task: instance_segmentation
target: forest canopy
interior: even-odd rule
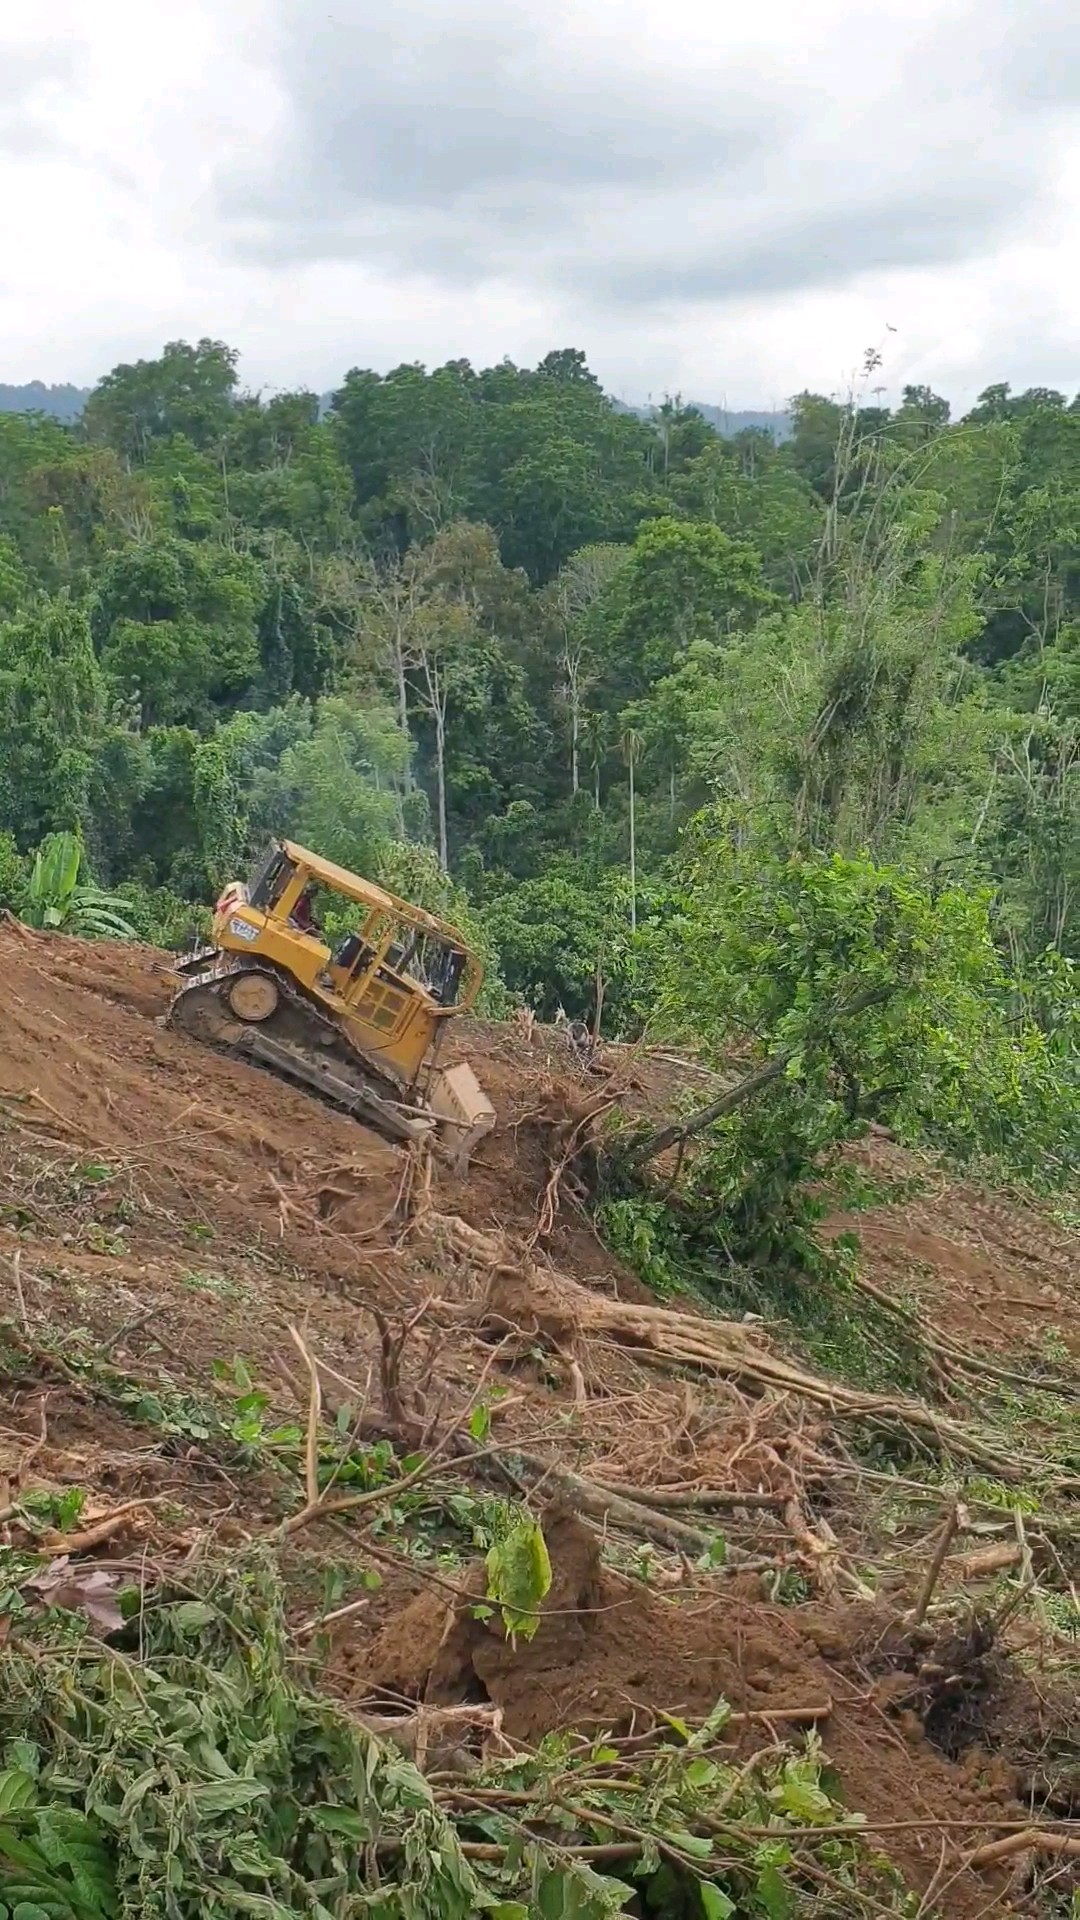
[[[723,900],[729,928],[745,908],[750,873],[784,919],[793,872],[835,873],[864,915],[868,874],[921,927],[947,926],[954,968],[974,954],[996,1000],[1059,1030],[1080,948],[1080,398],[992,385],[963,420],[927,387],[907,387],[895,409],[799,393],[783,445],[757,430],[722,439],[700,412],[669,399],[646,419],[612,405],[577,349],[554,350],[537,365],[349,370],[326,411],[311,391],[257,397],[240,388],[236,351],[208,338],[106,374],[71,425],[37,414],[0,414],[0,898],[15,904],[50,833],[80,836],[86,882],[110,891],[143,936],[169,941],[269,834],[287,832],[471,918],[510,994],[591,1020],[601,982],[608,1030],[639,1030],[674,991],[669,932],[692,913],[697,940]],[[938,906],[959,892],[981,902],[979,928]]]

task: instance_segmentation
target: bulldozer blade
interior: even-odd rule
[[[211,946],[199,946],[178,957],[171,970],[174,976],[184,978],[195,975],[208,969],[219,959],[219,950]]]
[[[495,1110],[468,1062],[463,1061],[449,1068],[436,1068],[428,1081],[427,1104],[439,1124],[440,1133],[459,1170],[464,1170],[478,1142],[492,1130],[496,1122]]]

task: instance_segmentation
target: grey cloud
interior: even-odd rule
[[[363,201],[391,206],[450,207],[463,197],[514,186],[576,187],[677,178],[735,156],[772,132],[765,91],[755,100],[753,73],[733,73],[724,91],[689,80],[676,95],[610,52],[557,43],[550,26],[519,8],[516,16],[474,0],[445,0],[445,11],[435,15],[420,0],[400,1],[392,15],[374,0],[339,0],[342,11],[312,30],[293,0],[286,0],[278,44],[278,77],[286,87],[293,121],[284,153],[299,168],[290,185],[287,170],[279,174],[269,202],[257,182],[235,176],[223,184],[225,209],[235,211],[247,193],[279,210],[295,194],[299,210],[314,196],[333,211]]]
[[[270,264],[346,259],[459,287],[498,281],[564,290],[598,307],[636,309],[840,285],[870,268],[929,265],[983,255],[1039,205],[1046,157],[1027,119],[1041,86],[1039,21],[1052,37],[1071,32],[1070,0],[1024,0],[1025,39],[1017,45],[1005,14],[982,9],[983,63],[966,62],[974,18],[947,17],[900,61],[879,110],[861,109],[862,90],[875,84],[880,43],[817,49],[801,72],[750,64],[745,55],[716,67],[679,64],[643,56],[610,34],[581,0],[564,20],[535,0],[400,0],[391,16],[382,0],[330,0],[336,11],[314,23],[302,0],[273,0],[278,8],[270,61],[287,107],[277,144],[254,164],[218,176],[215,193],[226,244],[236,255]],[[1025,84],[1018,62],[1025,49],[1036,62]]]
[[[855,208],[840,206],[793,220],[779,220],[755,237],[745,237],[727,253],[721,245],[714,254],[668,261],[614,260],[595,270],[612,305],[721,301],[740,297],[826,287],[849,278],[854,267],[859,273],[909,266],[930,266],[977,254],[979,234],[989,246],[1004,213],[999,198],[980,191],[978,183],[965,183],[965,190],[900,197],[896,201]]]

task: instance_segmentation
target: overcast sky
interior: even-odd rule
[[[635,401],[670,391],[734,407],[779,405],[797,387],[842,391],[870,345],[885,353],[873,385],[928,381],[963,407],[992,379],[1080,388],[1080,4],[1072,0],[542,0],[47,0],[0,13],[0,380],[92,381],[115,362],[157,352],[165,339],[211,334],[239,347],[248,385],[332,387],[349,366],[454,358],[535,360],[552,346],[581,346],[608,389]]]

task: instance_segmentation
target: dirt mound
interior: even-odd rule
[[[0,1047],[0,1102],[29,1129],[83,1143],[97,1155],[136,1152],[151,1178],[196,1209],[210,1205],[261,1238],[270,1220],[285,1241],[314,1221],[325,1229],[308,1233],[302,1247],[338,1271],[392,1206],[404,1172],[405,1154],[347,1117],[245,1063],[213,1056],[161,1025],[174,988],[167,957],[151,949],[37,936],[11,925],[0,926],[5,1018]],[[572,1056],[564,1045],[535,1051],[516,1041],[511,1031],[466,1019],[447,1050],[447,1059],[474,1058],[499,1115],[499,1129],[480,1146],[465,1181],[436,1166],[434,1191],[480,1227],[534,1221],[538,1195],[550,1170],[546,1144],[584,1099],[584,1088],[568,1076]],[[619,1275],[591,1232],[569,1218],[557,1224],[587,1269],[633,1292],[637,1284],[629,1274]]]
[[[351,1672],[353,1693],[368,1704],[389,1698],[438,1705],[491,1703],[500,1708],[508,1735],[533,1745],[554,1727],[573,1726],[620,1737],[652,1724],[658,1703],[675,1718],[702,1719],[723,1698],[732,1709],[733,1750],[740,1757],[798,1727],[814,1726],[853,1806],[891,1829],[887,1848],[914,1884],[922,1884],[939,1855],[918,1823],[941,1814],[972,1822],[1019,1815],[1009,1771],[984,1753],[958,1767],[935,1750],[912,1715],[901,1721],[852,1656],[851,1636],[867,1639],[865,1622],[771,1606],[737,1592],[695,1603],[665,1600],[602,1570],[596,1538],[573,1515],[557,1513],[544,1519],[556,1575],[535,1640],[511,1647],[498,1624],[428,1593],[418,1596],[373,1639],[343,1634],[334,1647],[335,1666]],[[953,1913],[984,1910],[986,1884],[968,1876],[953,1888]]]
[[[0,1416],[0,1508],[29,1486],[59,1509],[76,1489],[91,1515],[142,1500],[102,1551],[113,1555],[185,1553],[204,1534],[238,1543],[280,1523],[283,1481],[272,1450],[233,1416],[256,1380],[255,1425],[304,1427],[309,1391],[289,1325],[324,1362],[323,1415],[392,1435],[394,1410],[378,1395],[389,1322],[416,1330],[400,1343],[397,1397],[421,1432],[485,1399],[484,1418],[512,1461],[543,1456],[555,1481],[586,1475],[611,1494],[610,1516],[557,1503],[544,1524],[555,1575],[535,1640],[509,1646],[497,1621],[474,1616],[484,1579],[449,1559],[441,1518],[405,1548],[394,1516],[360,1545],[326,1524],[298,1536],[287,1563],[299,1620],[313,1611],[330,1573],[377,1560],[385,1580],[330,1637],[323,1682],[349,1696],[498,1705],[508,1736],[528,1742],[570,1723],[627,1731],[662,1711],[694,1718],[727,1699],[741,1750],[812,1724],[819,1731],[848,1805],[865,1813],[916,1887],[933,1879],[953,1819],[952,1867],[972,1834],[998,1832],[1024,1803],[1072,1813],[1061,1713],[1027,1690],[1010,1645],[996,1648],[973,1719],[944,1738],[887,1639],[890,1621],[918,1583],[942,1503],[938,1486],[898,1478],[881,1507],[874,1478],[833,1434],[836,1405],[800,1399],[796,1374],[768,1386],[732,1368],[666,1367],[664,1315],[642,1337],[580,1303],[650,1305],[651,1295],[599,1244],[572,1178],[552,1180],[582,1119],[615,1097],[655,1114],[677,1094],[680,1066],[612,1048],[590,1074],[558,1035],[463,1021],[454,1046],[473,1061],[499,1118],[465,1178],[411,1155],[254,1067],[214,1056],[160,1025],[171,991],[167,958],[148,949],[87,945],[0,925],[0,1254],[18,1280]],[[908,1299],[915,1290],[970,1344],[1001,1345],[1037,1299],[1067,1345],[1080,1336],[1075,1240],[1036,1213],[998,1204],[875,1141],[875,1171],[905,1191],[851,1215],[877,1285]],[[968,1872],[948,1884],[949,1913],[993,1912],[994,1882]],[[650,1526],[620,1533],[615,1498],[663,1496]],[[1069,1530],[1047,1536],[1063,1570],[1073,1565]],[[711,1540],[724,1534],[730,1565],[711,1572]],[[732,1354],[770,1336],[733,1328]],[[1012,1519],[990,1516],[995,1548]],[[703,1486],[717,1505],[711,1521],[698,1506]],[[476,1501],[494,1491],[478,1472]]]

